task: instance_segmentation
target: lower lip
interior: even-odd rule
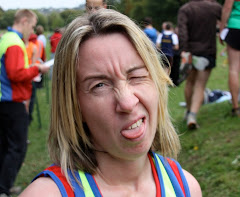
[[[137,141],[142,139],[144,137],[145,133],[145,119],[144,119],[141,125],[138,127],[134,129],[130,130],[125,130],[121,131],[121,135],[126,139],[133,141]]]

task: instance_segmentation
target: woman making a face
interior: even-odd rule
[[[31,185],[23,192],[22,196],[74,196],[140,196],[191,196],[201,196],[201,189],[195,178],[187,172],[181,169],[180,165],[174,160],[167,157],[176,157],[180,149],[179,140],[170,120],[167,108],[168,90],[168,85],[172,83],[162,66],[162,62],[152,44],[138,26],[127,17],[115,11],[103,9],[89,15],[83,16],[76,19],[69,25],[59,44],[56,54],[53,75],[51,119],[49,142],[49,151],[54,164],[38,175]]]

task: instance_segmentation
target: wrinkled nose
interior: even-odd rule
[[[137,96],[135,95],[133,90],[126,85],[120,88],[115,90],[115,95],[117,103],[116,106],[116,111],[119,112],[129,113],[133,111],[134,107],[138,104],[139,100]]]

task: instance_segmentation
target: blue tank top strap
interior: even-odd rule
[[[191,197],[189,187],[186,179],[184,174],[182,170],[182,168],[179,163],[174,160],[173,160],[176,164],[178,168],[180,174],[183,184],[186,195],[186,197]]]
[[[172,168],[169,163],[167,159],[160,155],[153,152],[152,153],[158,177],[161,190],[161,197],[165,197],[170,194],[177,197],[184,197],[184,193],[180,184],[174,173]],[[72,185],[74,189],[74,195],[78,197],[102,197],[101,193],[92,175],[81,171],[74,171],[74,175],[69,171],[68,170],[69,177]],[[58,187],[63,197],[68,197],[68,192],[65,188],[63,184],[57,174],[50,170],[46,169],[46,170],[38,174],[33,180],[33,181],[41,176],[47,177],[51,177]],[[171,160],[176,164],[174,169],[179,171],[178,177],[180,175],[182,183],[186,196],[186,197],[190,197],[190,193],[189,189],[188,184],[184,175],[181,167],[179,163],[172,159]],[[81,183],[81,187],[78,183],[74,178],[75,175],[76,179]],[[163,181],[163,177],[165,177],[164,179]],[[163,174],[162,169],[164,172]],[[175,195],[174,194],[175,191]]]
[[[100,194],[99,188],[98,188],[94,179],[92,175],[88,173],[85,173],[85,175],[88,181],[91,186],[92,191],[95,197],[102,197],[101,192]]]
[[[153,152],[152,153],[153,155],[156,168],[156,170],[158,175],[161,191],[161,197],[165,197],[166,196],[165,191],[165,190],[162,174],[160,168],[160,164],[159,164],[157,159],[156,156],[157,154]]]
[[[74,178],[73,174],[69,171],[68,170],[68,175],[69,173],[71,183],[74,189],[74,193],[76,197],[85,197],[85,191],[84,193],[83,188],[81,188],[79,184],[78,184]],[[75,170],[74,174],[77,179],[81,184],[82,186],[82,182],[81,180],[78,172],[76,171]]]
[[[175,192],[177,197],[184,197],[184,194],[182,190],[176,177],[169,164],[168,163],[167,159],[166,159],[162,156],[161,155],[157,155],[160,159],[162,163],[164,166],[165,170],[166,170],[169,177],[173,186]]]
[[[46,171],[43,171],[36,176],[32,181],[32,182],[41,176],[47,177],[51,177],[58,187],[62,196],[63,197],[68,197],[67,193],[63,184],[60,180],[54,173],[54,172],[48,170],[44,170]]]
[[[76,182],[71,172],[69,172],[69,175],[72,181],[71,182],[74,189],[74,192],[76,197],[89,197],[88,192],[84,191],[82,187]],[[100,192],[92,175],[88,173],[83,173],[85,176],[87,180],[91,190],[94,196],[95,197],[102,197],[101,193]],[[75,175],[77,179],[78,179],[82,186],[83,185],[84,185],[79,174],[79,171],[74,173],[76,174]],[[92,196],[91,194],[90,196]]]

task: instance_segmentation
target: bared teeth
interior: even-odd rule
[[[140,120],[133,124],[129,127],[128,126],[128,130],[131,129],[137,128],[138,127],[142,124],[143,120],[141,118]]]

